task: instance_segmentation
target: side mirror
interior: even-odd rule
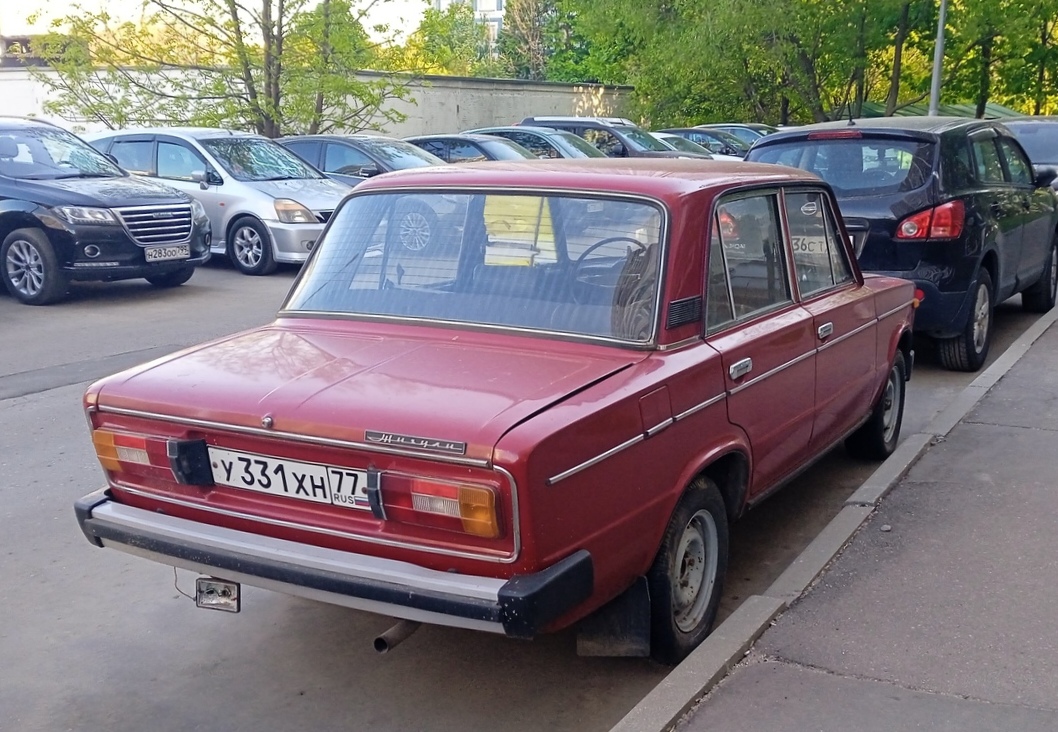
[[[116,156],[110,153],[105,153],[105,157],[111,162],[116,165],[120,167],[120,163],[116,157]]]
[[[1034,185],[1039,188],[1047,187],[1052,185],[1058,177],[1058,168],[1050,165],[1039,165],[1034,167]]]
[[[367,178],[379,175],[382,172],[376,164],[369,164],[361,167],[358,175]]]

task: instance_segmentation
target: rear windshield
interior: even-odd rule
[[[372,193],[351,198],[338,210],[284,307],[285,311],[448,323],[567,334],[635,343],[648,343],[655,333],[664,215],[659,207],[635,200],[535,193],[428,191]]]
[[[1005,122],[1004,124],[1010,129],[1029,155],[1030,160],[1035,164],[1051,164],[1058,163],[1058,122],[1052,123],[1026,122],[1027,123]]]
[[[831,185],[839,196],[852,197],[890,194],[918,189],[929,181],[934,165],[934,144],[927,141],[865,137],[858,138],[809,140],[797,139],[782,143],[759,146],[751,149],[748,159],[757,162],[780,164],[800,168],[818,175]]]

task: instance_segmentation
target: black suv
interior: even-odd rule
[[[194,267],[209,260],[210,225],[202,206],[183,193],[150,180],[135,178],[74,135],[54,125],[26,119],[0,118],[0,266],[6,288],[19,301],[33,305],[47,304],[63,297],[71,280],[117,280],[143,277],[156,286],[170,287],[182,284],[192,276]]]
[[[754,143],[746,160],[795,166],[815,173],[832,185],[863,270],[912,279],[925,296],[915,320],[916,330],[936,339],[941,365],[952,370],[977,371],[986,359],[993,330],[992,317],[994,304],[1020,292],[1025,310],[1042,313],[1054,307],[1058,277],[1058,200],[1049,186],[1057,173],[1051,168],[1034,169],[1020,144],[1003,125],[990,121],[957,118],[923,117],[824,123],[769,135]]]
[[[689,158],[710,158],[708,154],[697,154],[677,150],[654,137],[648,132],[637,126],[629,120],[622,118],[562,116],[525,117],[519,125],[551,128],[571,132],[583,138],[609,157],[666,157]]]

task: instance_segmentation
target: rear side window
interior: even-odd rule
[[[802,296],[808,296],[852,281],[853,277],[833,216],[823,194],[817,191],[786,192],[784,197],[794,262],[795,276]]]
[[[935,144],[927,141],[865,136],[856,138],[792,140],[784,143],[762,146],[750,152],[752,161],[786,165],[803,169],[818,175],[830,184],[839,196],[852,197],[890,194],[918,189],[929,181],[935,162]]]

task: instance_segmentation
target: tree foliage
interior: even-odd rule
[[[478,20],[470,2],[454,2],[442,10],[427,8],[419,25],[402,46],[391,48],[387,55],[387,64],[390,69],[412,71],[420,73],[465,76],[503,75],[503,68],[494,60],[488,28]]]
[[[356,72],[373,66],[378,53],[361,24],[373,1],[361,6],[349,0],[144,0],[144,13],[139,23],[118,22],[106,12],[89,12],[82,8],[54,22],[52,32],[38,40],[33,51],[47,61],[55,73],[35,72],[52,93],[46,110],[71,119],[86,119],[111,127],[190,124],[251,129],[268,136],[341,130],[376,129],[403,116],[386,106],[391,100],[409,98],[405,79],[392,76],[362,77]]]

